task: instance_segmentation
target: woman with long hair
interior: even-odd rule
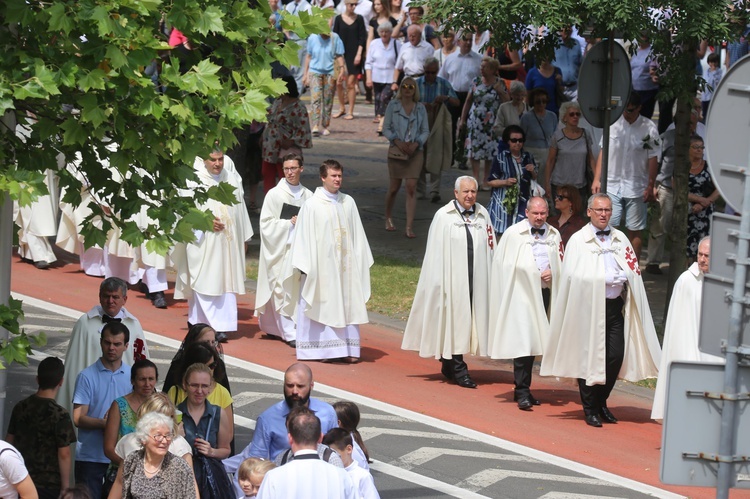
[[[224,362],[222,358],[223,352],[221,344],[218,340],[218,335],[214,329],[209,325],[204,323],[197,323],[190,327],[171,363],[165,378],[162,391],[166,393],[175,385],[180,386],[182,382],[181,377],[181,367],[183,363],[185,353],[192,345],[200,343],[204,343],[213,348],[219,353],[219,358],[217,364],[218,369],[215,370],[216,376],[216,381],[226,388],[229,393],[231,393]]]

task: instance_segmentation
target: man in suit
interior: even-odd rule
[[[349,499],[357,498],[357,494],[352,481],[345,470],[325,462],[321,460],[316,447],[322,438],[320,420],[308,408],[298,407],[290,417],[288,427],[288,440],[295,458],[286,464],[268,472],[265,476],[257,496],[259,499],[285,497],[319,497]]]

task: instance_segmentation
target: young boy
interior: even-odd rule
[[[708,55],[707,62],[709,67],[704,72],[704,77],[706,84],[706,86],[701,96],[703,117],[705,125],[706,123],[709,105],[723,75],[723,71],[720,65],[720,55],[714,52]]]
[[[71,471],[71,459],[70,444],[76,442],[76,437],[70,414],[54,401],[62,384],[64,372],[63,362],[57,357],[48,357],[40,362],[37,377],[38,389],[36,393],[18,403],[13,409],[5,441],[16,447],[23,457],[30,476],[36,486],[40,499],[56,499],[62,490],[68,488]]]
[[[370,473],[359,466],[352,456],[353,450],[353,441],[350,432],[341,428],[332,428],[324,437],[322,443],[328,446],[338,453],[344,465],[345,469],[354,483],[355,487],[358,491],[358,497],[362,499],[379,499],[380,497],[375,487],[373,478]]]
[[[239,483],[244,495],[238,499],[248,499],[255,498],[259,490],[265,474],[276,466],[273,462],[251,457],[243,461],[238,470],[237,474]]]

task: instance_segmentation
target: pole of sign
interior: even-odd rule
[[[608,158],[609,154],[610,122],[611,114],[612,96],[614,61],[614,32],[610,31],[607,42],[607,61],[605,85],[604,125],[603,129],[602,150],[601,154],[602,158],[600,176],[600,192],[607,193]]]

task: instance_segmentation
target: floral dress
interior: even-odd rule
[[[277,99],[272,105],[268,114],[268,122],[264,130],[262,138],[263,161],[273,164],[279,163],[279,152],[281,148],[281,140],[285,138],[292,139],[296,148],[312,148],[312,140],[309,115],[305,106],[299,99],[283,108],[281,99]]]
[[[710,229],[710,220],[713,209],[713,203],[696,214],[690,210],[688,216],[687,251],[687,256],[693,258],[697,257],[698,246],[701,239],[709,235]],[[692,172],[689,176],[689,193],[703,197],[708,197],[716,190],[708,170],[708,166],[706,163],[703,169],[700,173],[693,175]]]
[[[526,219],[525,212],[527,203],[531,195],[531,186],[532,174],[523,167],[530,163],[535,165],[535,169],[539,169],[532,156],[528,151],[522,151],[521,160],[517,161],[513,158],[510,149],[502,149],[493,162],[489,180],[503,180],[514,177],[519,181],[514,185],[509,187],[496,187],[492,189],[490,201],[487,208],[489,212],[491,221],[496,235],[502,235],[507,228],[521,220]]]
[[[467,137],[465,143],[468,158],[478,160],[491,160],[495,157],[497,149],[497,142],[493,137],[492,129],[498,109],[501,103],[500,97],[493,87],[482,83],[481,76],[474,79],[472,90],[472,103],[467,121]]]

